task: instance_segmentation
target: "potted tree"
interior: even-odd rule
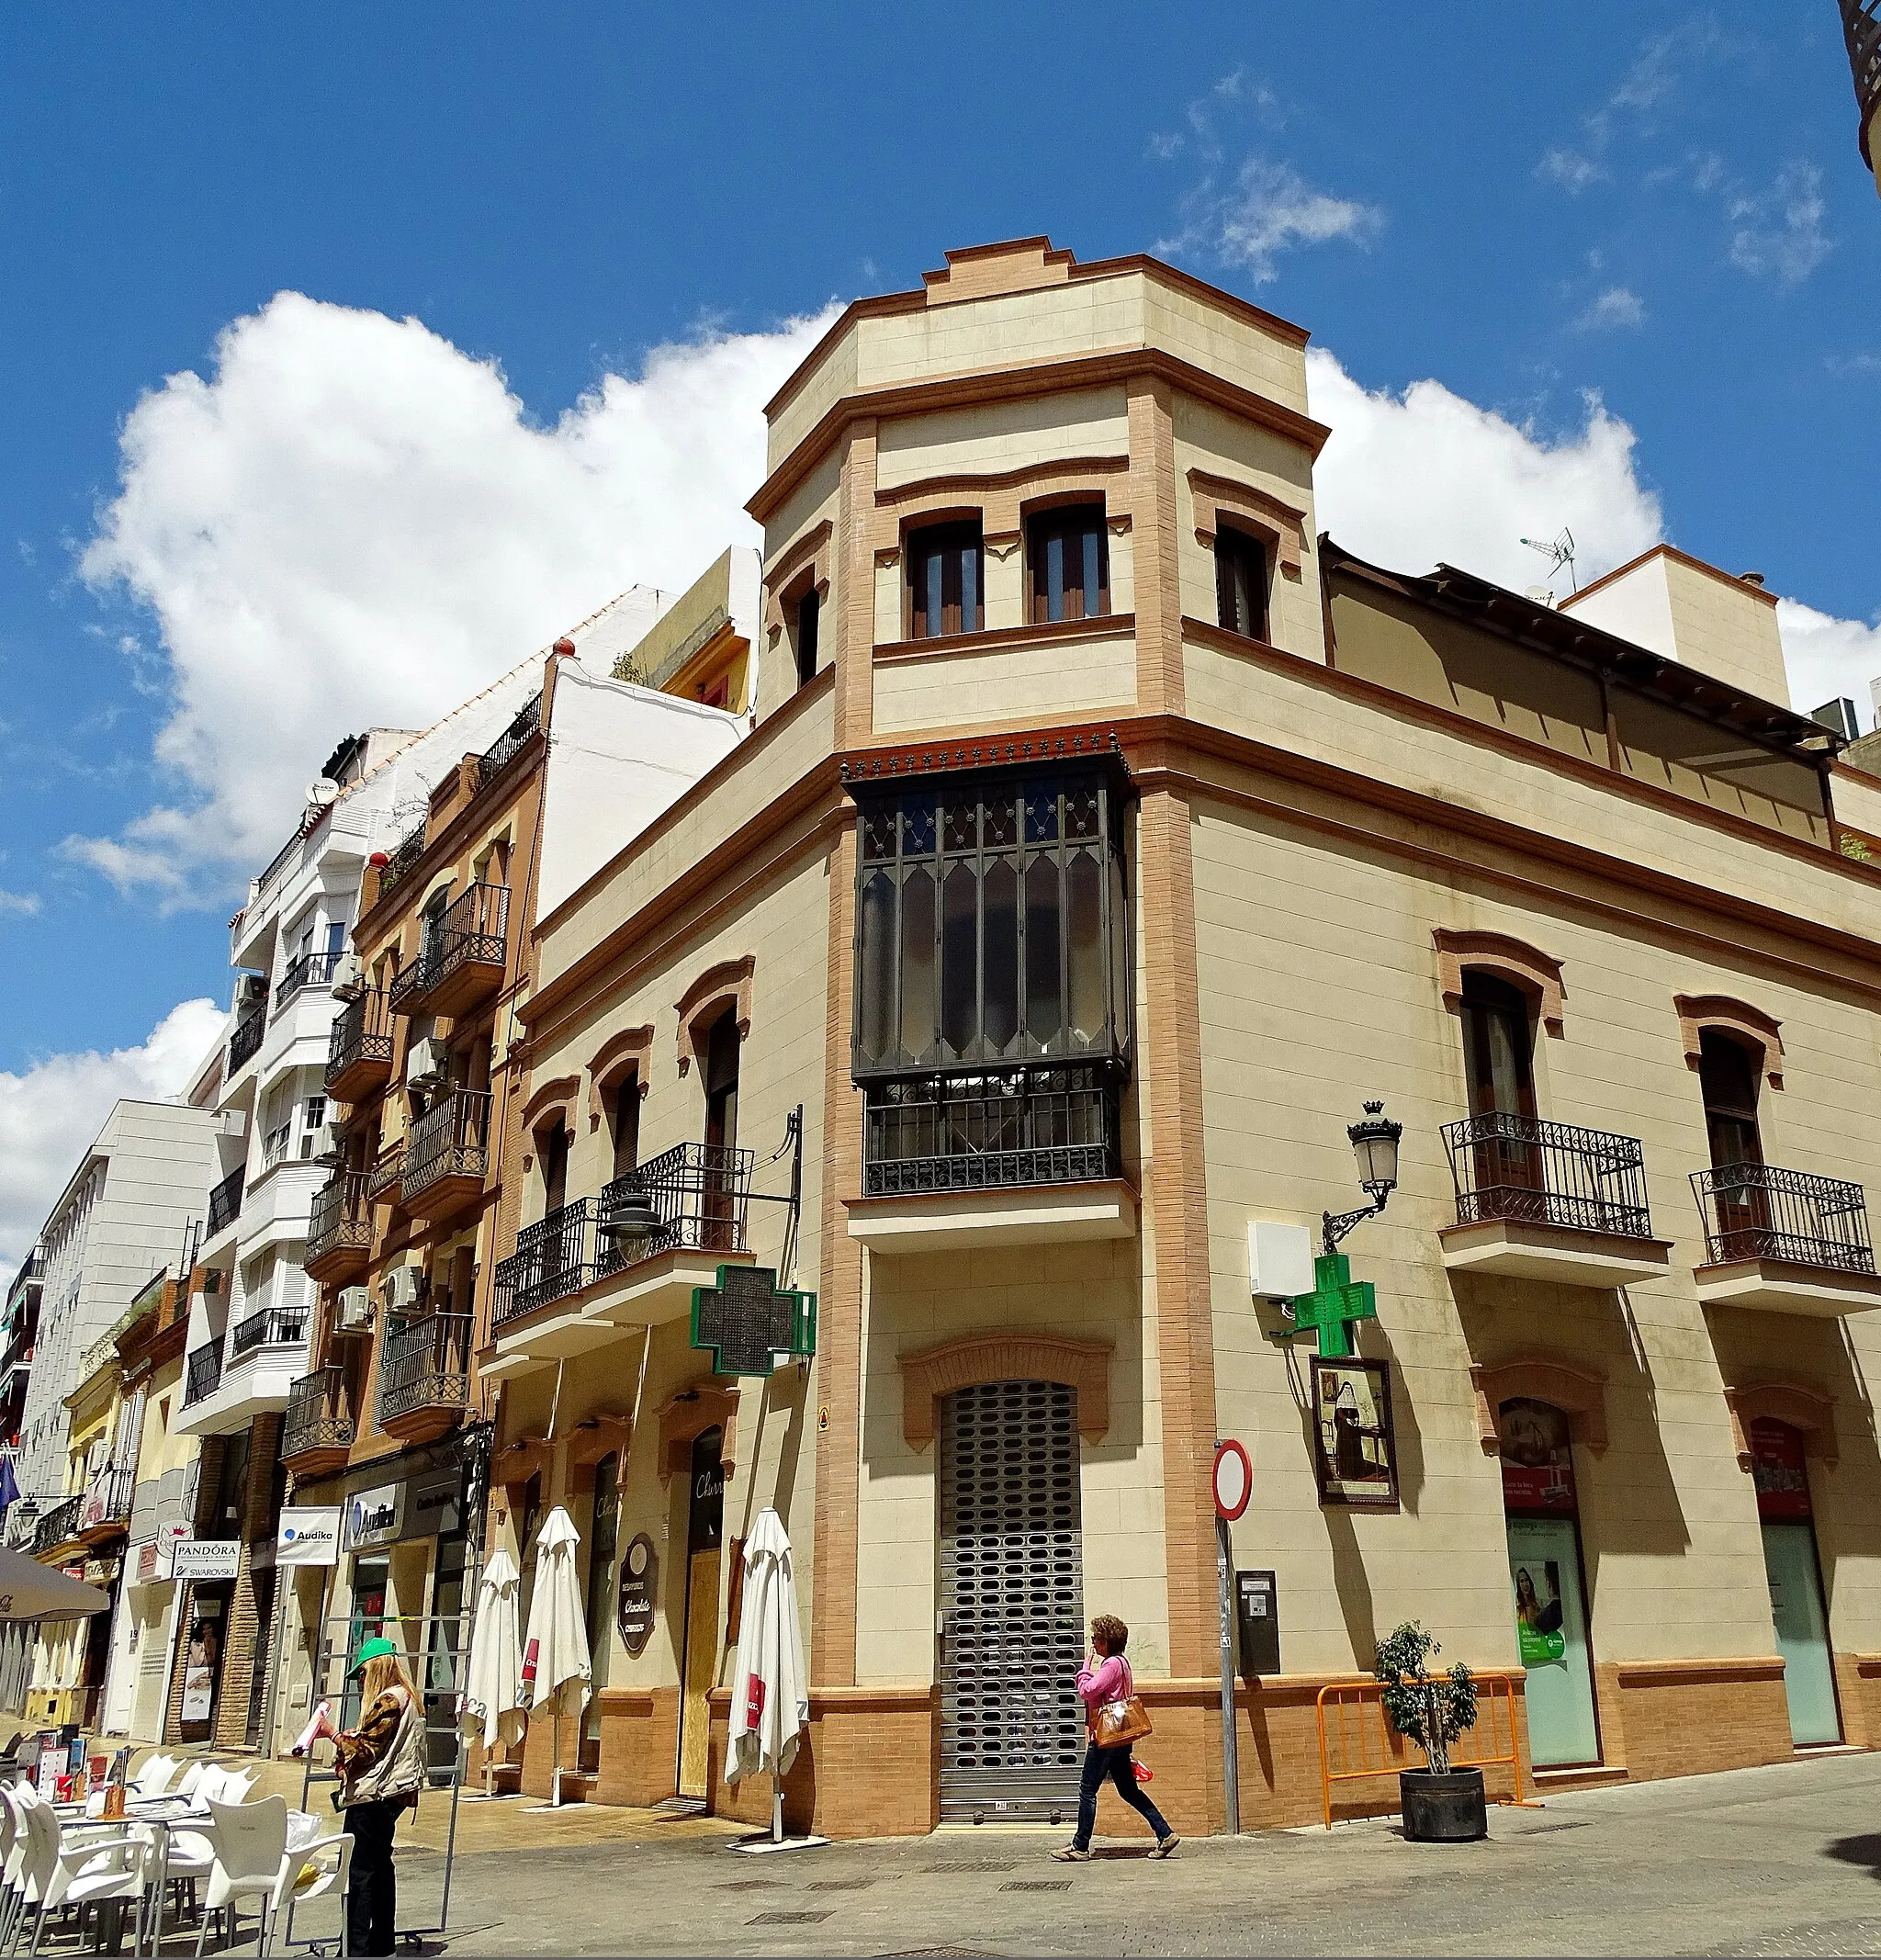
[[[1450,1746],[1475,1725],[1477,1718],[1477,1692],[1470,1668],[1460,1661],[1441,1675],[1431,1673],[1431,1661],[1441,1644],[1416,1622],[1405,1622],[1378,1642],[1375,1667],[1384,1709],[1398,1732],[1422,1748],[1426,1766],[1401,1772],[1400,1783],[1404,1837],[1417,1842],[1469,1842],[1487,1836],[1484,1778],[1480,1767],[1450,1768]]]

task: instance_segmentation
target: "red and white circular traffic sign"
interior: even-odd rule
[[[1213,1464],[1213,1494],[1218,1515],[1232,1522],[1243,1515],[1251,1498],[1252,1483],[1251,1463],[1246,1451],[1240,1442],[1231,1438],[1219,1443]]]

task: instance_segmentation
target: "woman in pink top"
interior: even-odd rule
[[[1130,1744],[1100,1748],[1096,1739],[1098,1710],[1107,1704],[1125,1699],[1134,1692],[1131,1670],[1124,1654],[1128,1627],[1117,1616],[1104,1614],[1092,1621],[1091,1650],[1076,1679],[1076,1689],[1086,1707],[1090,1740],[1081,1778],[1077,1828],[1072,1844],[1052,1853],[1056,1860],[1070,1862],[1089,1860],[1098,1792],[1106,1780],[1112,1782],[1122,1799],[1145,1818],[1158,1841],[1151,1855],[1166,1857],[1180,1842],[1135,1778]]]

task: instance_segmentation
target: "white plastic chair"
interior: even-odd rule
[[[28,1842],[26,1814],[30,1800],[28,1785],[0,1785],[0,1811],[4,1811],[6,1843],[4,1858],[0,1858],[0,1952],[9,1947],[24,1898],[23,1867]]]
[[[209,1765],[197,1759],[190,1763],[185,1770],[174,1794],[180,1798],[189,1798],[195,1795]]]
[[[338,1952],[341,1960],[350,1960],[346,1901],[354,1842],[350,1832],[320,1838],[286,1853],[270,1900],[264,1954],[271,1951],[274,1931],[284,1905],[288,1908],[290,1927],[293,1909],[328,1893],[340,1894],[340,1928]]]
[[[163,1796],[177,1771],[179,1760],[163,1754],[154,1754],[146,1761],[130,1785],[130,1792],[139,1798],[147,1799]]]
[[[249,1794],[259,1780],[259,1772],[255,1770],[229,1769],[222,1772],[222,1795],[215,1800],[231,1805],[248,1802]]]
[[[214,1853],[196,1951],[201,1956],[211,1912],[221,1911],[224,1921],[225,1946],[236,1937],[238,1900],[246,1898],[257,1899],[261,1912],[260,1950],[265,1954],[272,1940],[272,1901],[287,1864],[287,1802],[279,1795],[252,1803],[231,1805],[210,1800],[211,1824],[209,1835]]]
[[[111,1902],[133,1903],[138,1907],[137,1946],[142,1943],[142,1907],[149,1845],[130,1834],[101,1840],[93,1837],[76,1844],[64,1844],[60,1821],[51,1807],[42,1803],[28,1808],[26,1819],[28,1843],[23,1868],[30,1907],[38,1909],[29,1955],[37,1956],[48,1915],[68,1907]],[[17,1947],[20,1928],[16,1926],[12,1943]]]

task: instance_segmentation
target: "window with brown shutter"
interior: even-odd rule
[[[1223,629],[1242,636],[1265,641],[1269,637],[1267,614],[1268,558],[1265,545],[1254,536],[1223,525],[1217,532],[1215,545],[1218,622]]]
[[[1027,522],[1027,553],[1031,594],[1031,618],[1034,624],[1076,620],[1104,615],[1109,612],[1107,536],[1104,507],[1100,502],[1057,507],[1035,513]]]
[[[976,519],[924,527],[908,534],[906,551],[909,601],[909,637],[917,639],[952,636],[980,631],[984,623],[984,565],[982,526]]]

